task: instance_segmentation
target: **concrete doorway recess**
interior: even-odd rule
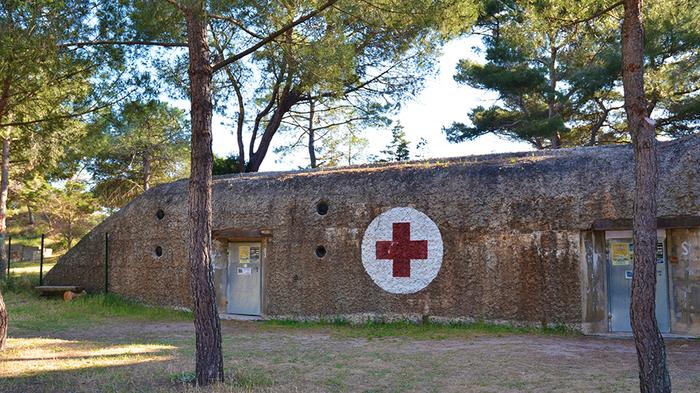
[[[632,276],[633,268],[634,248],[632,231],[606,231],[606,250],[608,269],[608,278],[609,332],[631,332],[630,313]],[[656,281],[656,317],[661,333],[670,333],[670,318],[668,272],[666,249],[666,235],[664,230],[657,230]]]
[[[262,271],[262,244],[259,242],[228,242],[228,272],[226,293],[227,299],[227,313],[240,315],[257,316],[261,315]]]

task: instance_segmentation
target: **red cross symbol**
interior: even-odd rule
[[[376,259],[391,259],[393,262],[393,277],[410,277],[411,273],[411,268],[410,263],[411,259],[427,259],[428,253],[428,240],[410,240],[410,222],[403,222],[399,223],[393,223],[392,228],[392,241],[376,241]]]

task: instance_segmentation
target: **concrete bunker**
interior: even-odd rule
[[[634,170],[632,150],[628,145],[496,155],[295,172],[247,174],[216,178],[213,187],[214,228],[212,266],[220,313],[296,319],[343,318],[355,321],[429,318],[439,321],[483,321],[529,325],[566,325],[588,333],[626,332],[624,313],[633,249],[630,240]],[[52,285],[79,285],[96,292],[103,288],[104,234],[109,233],[110,291],[153,304],[188,308],[191,302],[187,253],[187,182],[181,181],[151,188],[93,230],[61,259],[45,280]],[[659,143],[658,228],[659,232],[657,316],[667,334],[700,335],[700,136]],[[162,256],[153,253],[160,246]]]

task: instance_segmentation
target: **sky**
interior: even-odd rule
[[[458,61],[463,58],[482,61],[481,55],[473,51],[473,47],[481,45],[478,36],[453,40],[446,44],[437,66],[439,71],[427,80],[421,93],[413,99],[403,104],[401,109],[395,118],[404,126],[407,137],[414,145],[422,138],[427,139],[427,145],[422,152],[423,158],[440,158],[495,153],[533,150],[529,144],[522,142],[515,142],[492,135],[483,136],[471,141],[454,144],[447,141],[441,128],[455,121],[466,121],[468,112],[477,105],[489,106],[494,103],[497,97],[495,93],[472,88],[456,83],[453,78]],[[225,156],[236,152],[236,142],[231,128],[222,125],[223,118],[215,116],[213,120],[213,149],[216,155]],[[273,145],[261,166],[261,171],[291,170],[308,164],[308,158],[304,153],[305,149],[300,149],[297,154],[280,159],[272,151],[276,145],[273,139]],[[371,129],[367,131],[365,136],[369,139],[369,154],[378,154],[391,140],[391,127],[381,130]]]

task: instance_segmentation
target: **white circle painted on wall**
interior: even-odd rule
[[[365,270],[376,284],[387,292],[398,294],[408,294],[417,292],[428,286],[434,279],[440,270],[443,256],[443,242],[438,226],[425,214],[415,209],[407,207],[397,207],[389,210],[376,217],[369,225],[364,234],[362,242],[362,259]]]

